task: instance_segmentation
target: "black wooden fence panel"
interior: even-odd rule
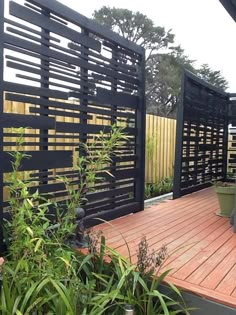
[[[174,186],[174,198],[177,198],[188,193],[199,190],[210,185],[216,180],[225,180],[227,176],[227,160],[229,109],[229,94],[217,89],[196,77],[185,70],[183,77],[182,86],[182,95],[178,110],[177,123],[176,156],[175,163]]]
[[[65,199],[68,193],[62,185],[55,182],[55,173],[69,176],[72,181],[78,181],[77,173],[71,170],[72,164],[72,154],[79,142],[86,142],[101,131],[110,132],[110,126],[105,126],[104,122],[125,126],[130,141],[117,150],[117,156],[108,169],[114,176],[97,185],[96,191],[88,196],[87,218],[98,217],[110,219],[143,209],[144,203],[144,176],[145,108],[145,87],[144,83],[145,57],[144,49],[125,39],[54,0],[31,0],[22,5],[10,0],[8,15],[4,17],[4,1],[0,1],[0,61],[1,65],[0,78],[0,138],[1,142],[0,163],[0,188],[1,216],[7,203],[3,198],[4,177],[12,170],[8,153],[9,146],[13,147],[15,134],[11,127],[32,127],[26,134],[26,142],[23,148],[33,157],[22,165],[22,171],[27,170],[34,171],[31,175],[38,183],[37,188],[43,192],[49,192],[58,198]],[[14,101],[14,109],[10,112],[6,112],[6,106],[2,105],[8,101]],[[101,117],[101,123],[97,125],[92,123],[93,114]],[[21,102],[28,103],[26,113],[20,112]]]
[[[229,179],[230,179],[235,181],[236,169],[236,93],[232,93],[231,95],[230,93],[229,115],[229,122],[230,126],[229,133],[229,144],[228,149],[229,147],[228,158],[228,165]]]

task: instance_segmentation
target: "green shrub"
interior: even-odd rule
[[[100,242],[96,241],[96,236],[92,235],[92,241],[89,247],[89,255],[85,256],[79,270],[80,277],[88,279],[88,283],[94,283],[93,288],[97,292],[87,304],[86,310],[86,314],[98,314],[102,304],[104,310],[101,314],[115,314],[119,315],[123,313],[124,305],[129,304],[135,306],[135,315],[144,315],[177,314],[181,312],[183,314],[189,314],[179,290],[173,284],[169,284],[172,291],[172,296],[167,296],[160,291],[160,285],[168,274],[169,270],[159,275],[157,274],[161,266],[166,257],[167,250],[164,245],[158,252],[149,250],[147,241],[144,236],[139,243],[137,255],[137,265],[132,264],[129,259],[125,258],[116,251],[105,245],[105,239],[102,235]],[[98,246],[95,244],[101,244]]]
[[[152,197],[158,196],[171,192],[173,189],[173,181],[172,177],[165,177],[165,178],[158,182],[154,183],[149,183],[145,184],[145,199],[148,199]]]
[[[7,223],[7,230],[9,238],[8,254],[2,270],[3,274],[0,303],[1,315],[77,315],[122,314],[124,305],[128,303],[134,305],[136,314],[141,315],[175,314],[179,312],[188,313],[178,289],[171,284],[172,291],[178,296],[179,300],[163,294],[159,291],[159,285],[165,278],[169,271],[159,275],[155,274],[165,258],[167,248],[163,247],[159,252],[149,252],[147,242],[144,237],[139,245],[137,266],[133,265],[130,259],[125,258],[116,251],[106,245],[104,236],[88,231],[89,246],[87,256],[67,246],[65,241],[75,230],[74,218],[74,208],[81,203],[84,196],[84,191],[94,184],[103,164],[109,162],[112,149],[119,141],[124,139],[120,130],[112,129],[113,143],[108,143],[103,139],[104,152],[97,155],[101,157],[100,162],[91,156],[90,164],[85,158],[77,164],[77,168],[81,172],[83,188],[79,193],[79,199],[75,192],[74,187],[70,185],[66,178],[62,178],[70,189],[71,204],[67,203],[70,211],[63,216],[58,208],[56,221],[51,221],[48,215],[49,208],[53,205],[57,209],[57,204],[37,192],[31,193],[32,182],[20,178],[20,167],[23,159],[31,158],[19,149],[23,142],[22,134],[24,130],[20,128],[17,151],[12,154],[12,161],[13,171],[9,178],[11,221]]]

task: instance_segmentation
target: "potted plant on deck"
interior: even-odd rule
[[[215,190],[217,194],[220,207],[220,212],[217,213],[218,215],[226,217],[230,217],[232,213],[234,206],[235,199],[236,185],[226,182],[216,182],[215,185]]]

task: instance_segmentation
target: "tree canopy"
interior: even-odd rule
[[[146,49],[146,90],[147,112],[163,116],[174,116],[179,99],[181,82],[181,77],[182,69],[185,68],[196,74],[201,78],[216,86],[225,90],[229,84],[223,76],[220,71],[214,71],[207,64],[203,64],[198,70],[194,65],[194,61],[187,56],[181,46],[175,44],[175,36],[171,30],[167,30],[163,27],[154,25],[154,22],[145,15],[139,12],[134,12],[127,9],[117,8],[112,8],[104,6],[94,11],[93,16],[96,21],[106,26],[112,30],[118,33],[125,38],[140,45]]]
[[[147,61],[153,52],[168,48],[170,44],[174,43],[174,34],[171,33],[172,30],[166,31],[164,27],[156,26],[155,27],[154,22],[145,15],[139,12],[133,12],[127,9],[113,8],[103,6],[100,10],[94,11],[93,16],[97,22],[106,26],[115,31],[125,38],[145,48],[148,54]]]
[[[221,89],[226,90],[228,87],[228,83],[226,79],[223,76],[221,72],[222,71],[218,71],[212,70],[208,64],[203,64],[197,71],[198,76],[202,79]]]

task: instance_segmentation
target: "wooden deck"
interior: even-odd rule
[[[98,226],[95,228],[102,230],[107,239],[107,244],[118,251],[122,254],[128,257],[128,252],[120,233],[124,235],[129,245],[132,257],[132,261],[136,263],[136,249],[141,237],[145,234],[151,248],[158,249],[164,244],[166,245],[170,256],[165,263],[164,269],[172,269],[167,280],[171,282],[185,290],[232,307],[236,307],[236,234],[234,234],[228,218],[219,217],[215,214],[219,210],[216,195],[211,187],[175,200],[169,200],[159,204],[150,206],[144,211],[131,215],[117,219],[112,221],[112,226],[105,223]]]

